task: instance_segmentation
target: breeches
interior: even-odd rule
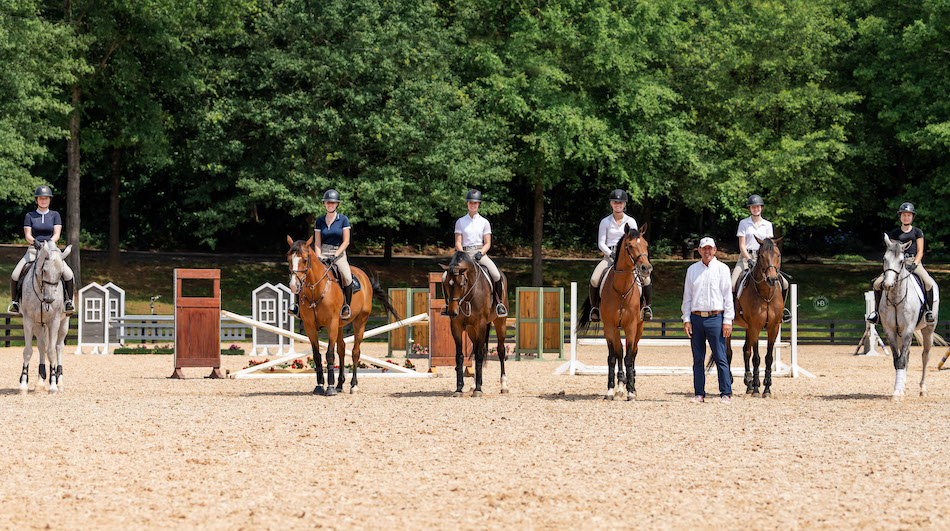
[[[13,271],[11,278],[14,281],[18,281],[25,265],[29,261],[34,261],[36,257],[36,249],[31,246],[17,264]],[[74,276],[73,272],[69,266],[64,261],[64,266],[62,280],[72,280]]]
[[[497,267],[493,262],[488,256],[483,254],[481,260],[478,261],[480,265],[486,267],[491,278],[493,282],[497,282],[500,280],[501,276],[500,272]],[[474,255],[479,251],[477,250],[473,250],[471,251],[465,251],[468,255],[474,259]]]
[[[347,259],[346,253],[344,251],[340,256],[335,263],[336,263],[343,281],[343,285],[348,287],[352,282],[352,274]],[[330,259],[334,258],[334,254],[338,247],[329,245],[321,245],[321,256],[325,259]]]
[[[932,290],[935,284],[934,281],[928,272],[924,268],[923,264],[919,264],[912,274],[916,276],[920,279],[925,290]],[[884,278],[884,273],[881,273],[873,282],[873,289],[876,291],[882,289],[882,285]],[[905,262],[909,263],[913,262],[913,259],[909,259]]]

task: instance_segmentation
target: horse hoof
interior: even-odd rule
[[[762,394],[762,398],[769,399],[773,398],[773,396],[771,392],[765,392]]]
[[[28,388],[26,387],[20,387],[19,390],[19,394],[24,395],[28,394]]]
[[[621,401],[626,399],[627,393],[624,391],[620,391],[614,396],[614,400],[621,400]]]
[[[746,393],[747,394],[753,394],[753,392],[754,392],[752,388],[747,388]]]
[[[472,393],[472,397],[483,397],[484,395],[482,391],[477,390],[473,390]]]
[[[357,389],[359,388],[354,386],[350,388],[350,394],[358,394],[359,390]]]
[[[926,397],[928,394],[929,393],[925,390],[921,390],[919,396],[922,397]]]
[[[752,395],[752,397],[757,398],[763,396],[757,391],[751,393]]]
[[[317,386],[313,389],[312,394],[314,395],[323,396],[326,394],[324,388],[321,386]]]
[[[54,387],[51,387],[48,391],[49,394],[57,394],[59,391],[60,390]]]
[[[457,391],[453,393],[453,397],[458,398],[463,396],[463,394],[461,391]]]
[[[500,390],[501,395],[502,394],[509,394],[510,390],[506,388],[504,388]]]
[[[898,402],[902,401],[903,397],[902,395],[898,394],[894,394],[891,398],[892,401],[894,402]]]
[[[334,396],[338,394],[338,389],[334,387],[327,387],[325,394],[325,396]]]
[[[629,392],[627,395],[626,400],[629,401],[635,401],[637,397],[635,392]]]

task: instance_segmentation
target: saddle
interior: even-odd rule
[[[339,271],[338,265],[335,263],[329,266],[330,273],[333,278],[337,283],[342,291],[343,289],[343,281],[342,276]],[[357,276],[353,275],[352,280],[353,293],[359,292],[361,289],[361,284],[358,279]]]
[[[608,267],[601,274],[599,281],[599,285],[598,289],[601,297],[603,296],[603,291],[605,288],[605,280],[607,275],[612,268]],[[641,304],[644,300],[643,291],[643,285],[641,280],[639,276],[635,276],[637,284],[641,289]]]
[[[29,272],[32,268],[36,260],[32,261],[27,261],[22,269],[19,277],[17,281],[17,293],[22,295],[22,291],[25,280]]]

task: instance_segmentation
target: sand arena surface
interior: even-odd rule
[[[65,392],[54,397],[36,389],[36,357],[31,367],[31,393],[17,395],[21,348],[0,351],[2,426],[0,517],[3,527],[52,528],[357,528],[444,529],[701,528],[740,525],[745,528],[947,528],[950,524],[946,495],[950,488],[947,454],[950,437],[950,373],[935,370],[944,349],[934,349],[928,373],[929,398],[917,398],[921,349],[914,348],[908,378],[908,400],[890,403],[894,374],[890,358],[854,358],[853,347],[801,347],[801,364],[819,378],[776,379],[773,400],[747,398],[738,392],[733,404],[691,404],[691,376],[640,376],[637,402],[604,402],[606,377],[553,376],[555,362],[509,362],[510,395],[498,395],[498,362],[488,364],[485,398],[451,398],[455,376],[421,380],[363,378],[360,395],[311,396],[315,380],[205,380],[206,369],[184,369],[190,380],[171,381],[171,356],[65,356]],[[688,348],[643,348],[638,365],[687,365]],[[605,348],[581,347],[582,362],[605,365]],[[226,356],[224,368],[239,370],[249,357]],[[384,357],[385,345],[369,345],[364,353]],[[713,399],[717,385],[712,375],[706,388]]]

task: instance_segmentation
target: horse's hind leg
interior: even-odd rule
[[[926,380],[926,371],[929,359],[929,354],[933,341],[933,329],[926,327],[922,331],[923,336],[922,367],[922,374],[920,384],[920,396],[923,397],[927,396],[927,392],[925,380]]]
[[[336,387],[337,391],[342,391],[345,380],[345,364],[346,348],[343,339],[343,327],[341,326],[338,331],[336,343],[336,347],[339,369],[337,376],[337,382]],[[359,363],[358,360],[354,356],[353,369],[354,378]]]
[[[335,377],[333,363],[334,347],[338,337],[340,325],[338,319],[332,321],[327,325],[328,335],[327,366],[327,381],[326,396],[334,396],[338,394],[338,390],[335,386]],[[340,364],[340,371],[344,370],[342,361]]]
[[[760,397],[760,387],[761,383],[759,374],[761,361],[759,349],[758,331],[753,338],[747,340],[751,341],[750,347],[752,354],[752,384],[753,390],[752,397]]]
[[[619,332],[615,327],[609,326],[605,326],[605,333],[608,349],[608,372],[607,393],[604,400],[612,400],[616,394],[615,386],[616,370],[617,360],[621,353],[617,343],[620,343]]]
[[[311,344],[315,369],[317,384],[311,394],[323,396],[325,393],[324,384],[323,361],[319,343],[311,341]],[[328,360],[332,361],[332,352],[328,352]]]
[[[24,339],[23,364],[19,384],[19,392],[25,395],[28,391],[28,369],[32,354],[33,328],[32,323],[25,318],[23,319]]]
[[[906,376],[909,353],[913,335],[912,330],[908,330],[901,337],[901,341],[898,347],[900,351],[894,350],[895,380],[893,395],[891,400],[898,401],[902,400],[905,394]]]
[[[496,333],[497,345],[497,355],[500,366],[500,393],[505,394],[509,393],[508,383],[505,371],[506,349],[505,350],[506,329],[507,323],[505,318],[500,318],[495,320],[494,324]]]
[[[626,385],[626,398],[628,401],[636,399],[635,378],[635,361],[637,354],[637,346],[639,334],[632,334],[626,338],[626,348],[625,363],[627,380]],[[640,333],[643,333],[641,328]]]
[[[355,394],[359,392],[357,371],[360,360],[360,347],[365,329],[366,319],[362,319],[353,320],[354,342],[352,353],[353,366],[350,393]],[[341,356],[341,367],[343,366],[342,359],[345,355],[345,345],[343,345],[342,330],[340,331],[340,343],[343,349]],[[342,390],[343,381],[341,371],[341,380],[339,386]]]
[[[765,368],[764,387],[762,395],[763,398],[771,398],[772,394],[770,389],[772,381],[772,368],[774,357],[774,348],[775,338],[770,336],[767,346],[767,352],[765,358]]]
[[[752,348],[748,337],[749,333],[746,331],[747,337],[743,344],[742,351],[743,349],[744,367],[744,382],[747,387],[746,394],[751,394],[754,392],[753,383],[753,375],[751,367]]]

